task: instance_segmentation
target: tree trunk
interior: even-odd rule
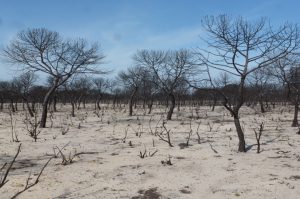
[[[133,112],[133,103],[134,97],[138,89],[138,87],[135,87],[131,95],[129,102],[129,116],[132,116]]]
[[[4,100],[1,98],[0,107],[0,111],[4,110],[3,109]]]
[[[15,111],[18,111],[18,103],[16,99],[15,104]]]
[[[260,107],[261,111],[261,113],[265,113],[265,110],[262,97],[260,97],[259,100]]]
[[[148,114],[151,114],[152,109],[153,105],[153,99],[151,98],[149,103],[148,106],[149,109]]]
[[[29,102],[27,100],[25,101],[27,109],[29,113],[30,117],[34,117],[34,115],[31,108],[30,107]]]
[[[15,110],[13,99],[11,99],[10,102],[10,107],[12,112],[13,112],[14,114]]]
[[[172,116],[175,106],[176,100],[175,102],[175,97],[173,93],[170,93],[169,96],[171,103],[170,108],[169,106],[169,110],[167,114],[167,120],[171,120]]]
[[[294,116],[292,124],[292,127],[297,127],[299,125],[298,122],[298,118],[299,104],[299,94],[297,93],[296,99],[294,105]]]
[[[241,152],[246,152],[245,143],[244,133],[241,127],[240,122],[238,115],[235,114],[234,117],[234,122],[238,136],[239,140],[239,144],[238,151]]]
[[[113,109],[115,109],[117,97],[117,95],[115,93],[113,100]]]
[[[45,128],[46,126],[47,114],[48,110],[48,106],[50,99],[51,95],[53,94],[57,87],[57,83],[54,83],[56,84],[52,86],[46,94],[43,101],[42,108],[42,114],[40,124],[40,128]]]
[[[101,110],[100,101],[102,97],[101,98],[101,94],[97,99],[96,103],[98,110]]]
[[[214,111],[215,109],[215,107],[217,102],[217,98],[214,94],[213,97],[213,102],[211,111]]]
[[[56,112],[57,112],[57,106],[56,108],[57,102],[57,96],[55,95],[53,99],[53,111]]]
[[[84,97],[83,102],[83,108],[86,109],[86,99]]]
[[[75,104],[72,100],[71,102],[71,106],[72,106],[71,112],[71,116],[74,117],[75,117]]]
[[[35,113],[36,112],[35,107],[35,103],[36,102],[32,101],[31,106],[32,113],[33,111]]]

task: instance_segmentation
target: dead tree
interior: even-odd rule
[[[129,116],[132,116],[133,112],[133,102],[141,83],[144,76],[146,76],[146,72],[144,69],[144,68],[137,66],[129,68],[125,71],[120,72],[118,76],[121,81],[126,88],[131,92],[129,102]]]
[[[96,94],[96,96],[95,109],[101,110],[100,102],[102,98],[104,93],[108,88],[109,84],[107,79],[101,78],[94,78],[93,80],[92,78],[93,88],[95,90]]]
[[[200,61],[199,65],[205,65],[209,69],[216,69],[227,73],[238,78],[237,87],[237,93],[233,102],[233,104],[229,104],[230,99],[225,94],[221,92],[223,99],[223,104],[233,117],[239,141],[238,152],[246,152],[244,133],[240,123],[240,118],[239,111],[245,101],[245,84],[249,75],[261,68],[267,67],[273,64],[279,59],[284,57],[298,49],[299,43],[298,27],[291,24],[286,24],[276,29],[269,26],[267,21],[263,18],[255,22],[251,22],[241,17],[233,19],[225,15],[221,15],[216,17],[210,16],[205,17],[202,22],[203,26],[208,33],[208,37],[204,39],[208,46],[204,49],[198,49],[197,54]]]
[[[264,102],[266,99],[269,89],[269,83],[271,83],[272,79],[272,77],[269,71],[270,71],[270,67],[268,68],[261,68],[253,72],[250,77],[250,85],[253,91],[254,91],[253,95],[258,99],[258,102],[260,106],[261,113],[265,113],[266,112]]]
[[[171,103],[167,115],[167,120],[171,120],[174,109],[176,104],[175,91],[181,84],[185,83],[188,78],[193,72],[194,66],[192,58],[192,54],[187,50],[169,51],[140,50],[134,55],[134,61],[139,65],[145,68],[153,77],[153,83],[167,95],[168,99]]]
[[[49,100],[57,88],[75,74],[86,73],[101,73],[100,70],[92,66],[97,66],[104,57],[99,51],[97,44],[89,45],[84,39],[72,40],[65,40],[56,32],[41,28],[34,29],[29,29],[18,33],[16,39],[10,42],[10,43],[3,51],[3,53],[8,62],[24,66],[25,71],[38,71],[49,75],[52,77],[53,81],[44,98],[42,105],[42,113],[40,127],[45,129],[46,124]]]
[[[264,129],[264,124],[263,121],[260,125],[258,133],[254,128],[255,137],[257,142],[257,153],[260,153],[260,140],[262,133]]]
[[[272,75],[278,78],[279,82],[286,87],[286,95],[289,101],[291,101],[294,105],[294,115],[292,123],[292,127],[296,127],[299,126],[298,119],[299,106],[300,94],[300,61],[298,57],[299,56],[291,55],[278,60],[273,66],[272,70],[271,71]]]
[[[30,92],[37,78],[37,77],[33,72],[29,71],[27,71],[18,76],[19,77],[14,78],[13,83],[15,88],[15,92],[17,92],[21,97],[26,105],[26,107],[30,116],[33,117],[34,117],[34,113],[29,103],[30,101]]]

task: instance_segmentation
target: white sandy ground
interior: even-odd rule
[[[189,107],[181,108],[180,114],[175,110],[174,120],[168,121],[166,125],[171,131],[171,139],[174,147],[170,147],[156,136],[151,135],[149,128],[149,120],[152,116],[151,124],[153,131],[161,114],[165,114],[165,108],[155,108],[151,115],[145,114],[143,109],[135,110],[135,116],[127,117],[126,107],[118,108],[114,110],[104,105],[103,116],[96,117],[91,104],[89,108],[76,111],[76,118],[70,118],[69,113],[70,107],[64,107],[54,114],[53,127],[49,127],[51,123],[48,119],[48,128],[42,130],[36,143],[26,132],[24,122],[25,114],[22,110],[13,115],[17,127],[16,131],[22,144],[21,151],[13,168],[8,177],[9,181],[0,191],[0,198],[10,198],[13,194],[22,189],[30,172],[34,175],[38,172],[53,153],[53,147],[62,147],[69,143],[63,151],[66,155],[76,152],[84,152],[88,153],[75,158],[73,163],[65,166],[61,165],[61,157],[52,159],[37,185],[23,193],[19,198],[136,198],[262,198],[293,199],[300,198],[300,135],[295,134],[299,129],[290,127],[293,112],[291,107],[279,107],[264,114],[249,108],[243,107],[241,112],[242,124],[246,134],[246,141],[249,146],[256,143],[253,128],[258,128],[260,122],[264,120],[265,126],[261,140],[262,144],[262,152],[257,154],[255,145],[246,153],[237,153],[237,147],[238,141],[232,119],[226,110],[222,107],[217,107],[215,111],[211,112],[209,107],[200,107],[197,120],[195,108]],[[11,141],[10,119],[8,113],[0,112],[0,166],[11,160],[15,153],[19,143]],[[179,143],[186,143],[186,138],[190,129],[191,120],[193,133],[190,142],[191,146],[181,149]],[[146,148],[151,153],[158,150],[153,157],[146,157],[142,159],[137,155]],[[199,131],[202,144],[197,144],[196,128],[201,121]],[[66,135],[62,135],[60,127],[70,125],[69,131]],[[125,129],[129,129],[125,144],[122,140],[125,134]],[[164,165],[160,161],[166,161],[170,158],[172,165]],[[210,133],[208,122],[213,127]],[[135,134],[140,131],[142,132],[140,137]],[[217,152],[211,150],[210,143]],[[193,114],[194,119],[188,119]],[[129,146],[130,140],[134,146]],[[97,152],[92,155],[88,152]]]

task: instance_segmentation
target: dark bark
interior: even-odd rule
[[[96,106],[98,110],[101,110],[100,102],[101,102],[102,95],[101,94],[97,97]]]
[[[53,99],[53,111],[56,112],[57,112],[57,105],[56,107],[57,103],[57,96],[55,95]]]
[[[34,100],[31,104],[31,108],[32,112],[36,113],[34,112],[36,112],[35,109],[35,103]]]
[[[14,113],[16,111],[14,105],[13,99],[11,99],[10,102],[10,107],[12,112]]]
[[[135,95],[138,89],[138,87],[135,87],[133,91],[132,92],[131,97],[130,95],[129,106],[129,116],[132,116],[133,112],[133,103]]]
[[[245,143],[244,133],[241,127],[240,122],[238,115],[234,115],[234,122],[238,136],[239,140],[239,144],[238,151],[241,152],[246,152]]]
[[[171,102],[168,113],[167,114],[167,120],[171,120],[175,106],[175,105],[176,102],[175,97],[173,93],[170,93],[169,96],[170,102]]]
[[[46,94],[43,101],[42,108],[42,114],[40,124],[40,128],[45,128],[46,126],[47,117],[48,109],[49,102],[52,95],[56,89],[58,84],[58,79],[56,80],[55,81],[54,85],[52,85]]]
[[[71,116],[74,117],[75,117],[75,105],[74,101],[71,101],[71,105],[72,107],[71,112]]]
[[[294,103],[294,116],[292,124],[292,127],[297,127],[299,125],[298,122],[298,118],[299,104],[299,93],[297,93],[296,99]]]
[[[216,98],[215,94],[213,94],[213,100],[212,109],[210,110],[214,111],[215,109],[215,108],[217,101],[217,96]]]
[[[25,103],[30,116],[30,117],[34,117],[34,114],[30,106],[28,101],[26,99]]]
[[[259,101],[261,112],[261,113],[265,113],[265,110],[262,97],[260,95]]]
[[[15,111],[18,111],[18,103],[16,99],[15,104]]]
[[[241,76],[241,81],[239,85],[237,96],[236,100],[235,100],[233,108],[231,107],[229,102],[226,96],[224,96],[224,100],[223,104],[225,107],[230,113],[234,118],[234,122],[236,129],[239,141],[238,151],[241,152],[246,152],[246,146],[243,129],[241,127],[239,117],[239,111],[244,102],[244,90],[245,76]]]
[[[151,97],[149,104],[148,105],[148,110],[149,108],[148,113],[149,114],[151,114],[153,105],[153,100]]]
[[[0,107],[0,111],[2,111],[4,106],[4,102],[3,98],[1,98]]]

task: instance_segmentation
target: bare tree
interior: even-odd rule
[[[249,81],[252,88],[255,92],[255,96],[259,99],[258,100],[260,107],[261,112],[264,113],[266,112],[264,103],[268,90],[269,84],[272,80],[269,71],[270,66],[269,68],[261,68],[257,70],[254,71],[251,75],[249,79],[251,81]]]
[[[94,78],[92,81],[94,86],[93,88],[95,89],[96,93],[96,98],[95,109],[101,110],[100,102],[104,92],[105,92],[109,85],[108,80],[103,78]]]
[[[104,57],[99,51],[97,44],[89,45],[84,39],[72,40],[64,40],[58,33],[42,28],[37,29],[28,29],[17,34],[17,38],[10,43],[4,50],[3,53],[9,62],[22,65],[26,71],[38,71],[49,75],[54,78],[52,84],[44,97],[43,104],[43,108],[40,126],[42,128],[46,127],[46,123],[49,99],[55,90],[72,76],[79,73],[87,73],[91,72],[96,73],[102,72],[93,66],[97,66]]]
[[[167,116],[167,120],[171,120],[174,109],[176,104],[175,91],[181,84],[186,82],[187,78],[193,73],[194,66],[192,58],[192,54],[187,50],[171,51],[158,51],[150,50],[152,51],[146,50],[139,50],[134,57],[135,62],[139,65],[145,68],[153,77],[154,82],[157,86],[159,88],[167,95],[171,103]]]
[[[239,111],[245,100],[245,85],[246,79],[250,74],[259,69],[269,66],[274,63],[279,59],[286,56],[297,49],[299,44],[299,36],[297,26],[290,24],[285,24],[277,29],[270,27],[266,21],[266,19],[261,19],[255,22],[248,21],[241,17],[233,19],[225,15],[221,15],[216,17],[210,16],[205,17],[202,22],[203,26],[208,33],[208,37],[204,39],[208,46],[204,49],[198,49],[197,53],[199,57],[200,62],[205,65],[210,69],[216,69],[230,74],[239,80],[236,99],[231,106],[228,102],[228,98],[223,92],[223,104],[232,115],[234,118],[234,122],[239,140],[239,144],[238,151],[242,152],[246,152],[244,133],[239,121]]]
[[[74,117],[75,117],[75,108],[80,109],[80,105],[83,100],[83,99],[88,92],[90,87],[91,87],[91,82],[87,79],[89,78],[85,77],[74,76],[74,77],[69,79],[68,81],[63,84],[64,89],[63,91],[66,95],[71,104],[72,109],[71,110],[71,116]]]
[[[278,60],[273,66],[272,70],[271,71],[272,75],[278,78],[279,82],[286,87],[287,93],[287,97],[294,105],[294,116],[292,124],[292,127],[296,127],[299,126],[298,119],[299,106],[300,94],[300,62],[298,56],[294,55],[290,55]]]
[[[143,67],[135,66],[127,69],[127,71],[121,71],[118,76],[119,78],[125,86],[131,92],[129,102],[129,116],[132,116],[133,112],[133,102],[138,90],[142,83],[143,77],[146,76],[146,72]]]
[[[0,110],[3,110],[4,106],[4,102],[10,99],[11,97],[11,82],[7,81],[1,81],[0,84],[0,98],[1,102],[0,106]],[[14,107],[11,107],[11,108],[14,113]],[[13,105],[12,103],[11,106]],[[10,101],[11,103],[11,100]]]
[[[15,85],[16,91],[14,92],[18,92],[21,96],[25,103],[30,116],[34,118],[34,114],[32,109],[31,108],[29,103],[30,99],[30,92],[36,81],[37,77],[33,72],[29,71],[28,71],[24,73],[23,73],[17,77],[15,79],[14,77],[13,84]]]

